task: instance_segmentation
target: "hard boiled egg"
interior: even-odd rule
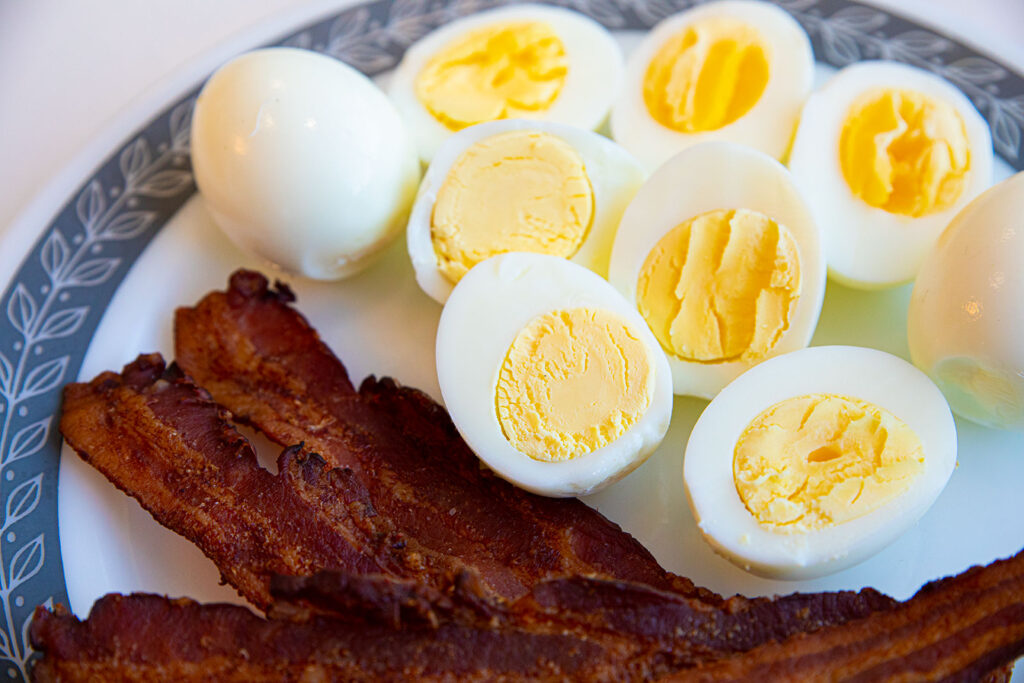
[[[908,314],[908,340],[913,361],[938,383],[956,413],[987,426],[1024,430],[1024,248],[1024,173],[1019,173],[988,190],[964,208],[941,235],[935,247],[928,252],[914,286]]]
[[[825,269],[817,228],[805,203],[786,169],[763,152],[730,143],[710,142],[687,149],[659,168],[641,188],[624,214],[614,242],[608,280],[639,309],[669,358],[675,393],[710,398],[740,373],[766,358],[807,346],[814,331],[824,297]]]
[[[835,572],[862,561],[895,540],[928,510],[948,481],[956,462],[956,430],[949,408],[936,386],[914,366],[892,355],[866,348],[834,346],[809,348],[774,358],[741,375],[712,401],[696,423],[685,450],[684,479],[692,511],[703,536],[720,555],[748,571],[768,578],[805,579]]]
[[[409,252],[419,285],[430,296],[443,304],[460,278],[477,263],[493,255],[514,251],[544,253],[567,258],[605,277],[615,233],[624,210],[646,177],[641,167],[629,154],[610,140],[590,131],[548,122],[510,119],[472,126],[448,138],[435,156],[421,184],[408,224],[407,237]]]
[[[594,492],[620,479],[642,463],[664,438],[672,415],[671,379],[667,360],[637,312],[601,277],[578,265],[553,256],[527,253],[508,253],[483,261],[462,278],[445,305],[438,328],[436,357],[439,385],[447,408],[459,432],[484,463],[503,478],[527,490],[547,496],[577,496]]]
[[[603,26],[576,12],[549,6],[522,4],[483,12],[449,22],[410,46],[394,74],[388,91],[411,130],[422,160],[428,163],[445,139],[453,133],[472,125],[505,118],[531,118],[557,122],[594,130],[604,122],[619,88],[623,67],[621,50]]]
[[[956,213],[992,182],[992,147],[988,127],[968,99],[945,80],[915,67],[889,62],[863,62],[841,70],[807,101],[788,164],[808,199],[823,234],[830,276],[842,283],[853,287],[880,288],[907,282],[916,275],[926,252]]]
[[[368,78],[335,59],[300,49],[274,48],[250,52],[225,63],[205,84],[196,101],[191,128],[191,157],[197,185],[215,221],[235,243],[295,273],[326,280],[349,276],[364,267],[403,229],[419,178],[419,164],[410,138],[393,105]]]
[[[724,0],[703,4],[670,17],[658,24],[642,41],[627,61],[624,91],[614,106],[611,118],[611,135],[651,171],[679,151],[700,142],[722,140],[746,144],[781,160],[787,152],[804,102],[812,88],[814,61],[808,36],[792,17],[774,4],[749,0]]]

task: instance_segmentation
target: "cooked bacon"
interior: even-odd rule
[[[194,542],[219,568],[224,579],[255,605],[262,608],[270,604],[269,581],[273,574],[308,574],[330,567],[357,574],[378,573],[402,574],[409,568],[420,571],[427,559],[409,550],[405,541],[392,530],[387,519],[376,514],[362,485],[347,468],[327,469],[322,459],[295,448],[286,449],[279,458],[277,476],[260,467],[250,443],[226,421],[228,415],[174,366],[167,368],[158,354],[142,355],[119,375],[108,371],[88,383],[67,385],[60,428],[71,447],[120,489],[138,500],[157,521]],[[425,572],[423,581],[444,580],[443,572]]]
[[[414,677],[427,680],[644,680],[661,676],[680,681],[811,680],[854,681],[968,681],[989,680],[1006,680],[1007,664],[1024,652],[1024,552],[1014,557],[927,586],[907,602],[811,634],[803,633],[695,667],[635,635],[639,630],[662,634],[664,614],[648,623],[628,617],[581,635],[571,629],[550,628],[535,612],[499,615],[483,623],[469,611],[438,625],[427,621],[377,618],[416,606],[437,614],[431,603],[458,604],[414,583],[362,577],[342,586],[339,576],[326,574],[304,583],[301,599],[324,605],[324,595],[347,596],[334,604],[354,608],[355,615],[371,615],[366,622],[346,611],[344,619],[301,610],[289,612],[293,620],[265,620],[240,607],[169,600],[151,595],[108,596],[97,602],[85,623],[66,613],[38,608],[31,629],[32,644],[44,653],[33,674],[37,681],[140,680],[382,680]],[[602,604],[600,620],[628,609],[635,593]],[[288,578],[274,587],[294,597],[299,586]],[[592,585],[582,589],[588,606],[594,594]]]
[[[451,624],[398,629],[317,617],[303,623],[262,619],[243,607],[228,605],[202,605],[186,599],[172,600],[152,595],[109,596],[99,599],[84,622],[60,609],[53,613],[38,607],[31,629],[32,644],[45,653],[33,670],[33,679],[41,683],[53,681],[304,681],[457,680],[480,681],[523,680],[611,680],[627,676],[636,680],[650,674],[618,653],[567,635],[530,633],[514,629],[480,629]]]
[[[123,491],[136,498],[158,521],[195,542],[217,565],[225,579],[256,606],[265,609],[271,604],[271,575],[309,575],[325,569],[340,570],[333,580],[354,587],[360,574],[418,581],[437,595],[473,597],[457,607],[490,617],[496,608],[488,604],[494,592],[454,556],[435,554],[394,530],[388,518],[374,510],[365,489],[348,467],[328,469],[320,457],[291,447],[281,454],[277,476],[260,467],[250,444],[226,420],[227,414],[177,369],[154,354],[141,356],[119,375],[108,371],[91,382],[67,386],[61,428],[70,445]],[[733,651],[793,632],[841,622],[887,605],[889,600],[872,591],[786,598],[777,607],[770,601],[734,597],[713,606],[704,600],[643,585],[580,579],[547,582],[519,603],[518,612],[564,613],[558,627],[584,632],[591,628],[608,629],[607,620],[632,618],[637,624],[654,624],[671,638],[660,643],[686,661],[698,661],[704,651]],[[419,607],[423,619],[434,622],[452,617]],[[715,639],[715,629],[731,633],[729,645]],[[733,621],[722,627],[715,620],[720,613],[734,615]],[[393,581],[394,600],[410,597]],[[297,577],[290,585],[282,577],[278,585],[310,586]],[[762,639],[748,642],[742,638],[749,631]],[[631,604],[630,610],[615,610],[615,604]],[[652,634],[635,632],[651,641]]]
[[[498,594],[512,600],[523,595],[538,581],[554,576],[587,575],[636,582],[718,603],[722,598],[662,569],[650,553],[629,534],[578,500],[544,498],[524,492],[482,469],[478,460],[458,434],[445,410],[423,393],[397,385],[393,380],[369,378],[355,391],[343,365],[299,313],[288,304],[295,299],[289,289],[280,283],[272,290],[262,274],[240,270],[231,277],[229,291],[211,293],[193,308],[178,309],[175,321],[176,361],[238,419],[254,426],[283,446],[303,442],[333,465],[349,467],[368,491],[374,508],[391,521],[404,536],[477,572],[483,582]]]
[[[676,677],[679,681],[741,681],[755,678],[777,681],[839,680],[860,681],[980,681],[990,672],[1024,655],[1024,550],[1013,557],[982,567],[975,567],[959,575],[927,584],[911,599],[890,610],[879,612],[844,625],[828,627],[811,634],[801,634],[780,643],[769,643],[743,654]],[[997,670],[990,680],[997,680],[1007,672]]]
[[[391,582],[373,577],[357,577],[329,571],[306,577],[275,577],[270,588],[274,599],[271,616],[303,620],[311,615],[366,619],[400,628],[406,624],[455,622],[480,628],[508,626],[539,633],[569,633],[619,651],[630,651],[637,660],[647,658],[650,671],[672,671],[715,660],[732,653],[748,650],[769,640],[778,640],[826,625],[844,623],[895,606],[894,600],[870,588],[855,592],[797,594],[771,599],[729,599],[721,607],[711,607],[698,600],[636,584],[583,577],[544,580],[534,586],[530,593],[510,604],[491,603],[470,574],[459,577],[446,594],[408,581]]]

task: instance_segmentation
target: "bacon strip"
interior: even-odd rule
[[[176,357],[183,369],[241,421],[253,425],[282,446],[303,442],[333,465],[349,467],[366,488],[375,509],[390,520],[404,536],[478,574],[485,585],[509,600],[523,596],[536,582],[553,576],[590,575],[645,584],[718,604],[722,598],[662,569],[639,542],[594,510],[574,499],[550,499],[529,494],[481,469],[479,461],[458,434],[446,412],[422,392],[398,386],[393,380],[368,378],[356,392],[343,365],[301,315],[288,305],[295,298],[284,284],[270,289],[265,276],[242,270],[231,276],[229,291],[209,293],[196,307],[178,309],[175,320]]]
[[[737,681],[754,679],[786,681],[830,680],[867,681],[901,680],[976,681],[984,679],[986,674],[1024,655],[1024,550],[1013,557],[982,567],[974,567],[959,575],[927,584],[913,597],[892,610],[879,612],[848,624],[826,628],[811,634],[801,634],[780,643],[768,643],[747,653],[698,670],[677,674],[675,681]],[[1007,671],[996,671],[991,680],[996,680]]]
[[[647,673],[613,652],[570,636],[527,633],[512,629],[486,630],[445,623],[436,629],[427,627],[398,629],[319,618],[300,623],[262,619],[241,606],[202,605],[186,599],[173,601],[153,595],[110,596],[99,599],[84,623],[60,608],[54,613],[38,607],[31,629],[33,646],[44,651],[44,657],[34,666],[33,679],[41,683],[53,681],[308,681],[455,680],[478,681],[513,680],[611,680],[624,671],[635,680]]]
[[[269,581],[273,574],[308,574],[330,567],[357,574],[404,573],[409,566],[421,570],[425,558],[410,551],[385,518],[376,514],[362,485],[347,468],[327,469],[319,456],[303,454],[299,448],[287,448],[279,459],[277,476],[260,467],[250,443],[226,421],[227,414],[173,365],[168,369],[158,354],[142,355],[119,375],[108,371],[88,383],[67,385],[60,429],[71,446],[121,490],[137,499],[157,521],[194,542],[220,569],[223,579],[259,608],[270,604]],[[422,580],[444,581],[442,572],[427,572]]]
[[[265,620],[240,607],[169,600],[154,596],[108,596],[100,600],[84,623],[59,608],[54,613],[38,607],[31,629],[32,645],[45,653],[33,672],[37,681],[138,680],[386,680],[413,677],[429,680],[645,680],[664,675],[677,681],[814,680],[851,681],[978,681],[1000,666],[987,680],[1006,680],[1008,663],[1024,652],[1024,551],[1014,557],[927,586],[904,604],[810,634],[803,633],[691,669],[658,647],[645,647],[634,635],[638,628],[659,631],[665,625],[636,623],[630,628],[581,636],[570,629],[545,628],[531,611],[498,617],[485,626],[466,613],[455,620],[437,625],[402,622],[398,628],[352,617],[341,619],[310,613],[297,620]],[[326,574],[316,583],[306,582],[304,597],[341,590],[360,615],[418,603],[429,609],[438,595],[409,581],[397,588],[373,579],[356,579],[353,585],[332,584]],[[295,588],[289,578],[281,588],[286,592]]]

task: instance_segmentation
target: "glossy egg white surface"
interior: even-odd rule
[[[587,130],[555,123],[517,119],[507,119],[473,126],[463,130],[447,139],[438,151],[424,176],[410,215],[407,230],[407,245],[417,281],[424,292],[440,303],[445,303],[455,285],[441,272],[431,238],[431,220],[438,193],[453,165],[468,147],[489,137],[511,131],[536,131],[548,133],[561,139],[575,150],[583,162],[593,192],[594,208],[591,224],[580,247],[570,260],[605,277],[616,231],[624,210],[646,178],[646,173],[629,153],[607,138]]]
[[[765,361],[731,383],[709,405],[697,421],[687,444],[684,465],[684,482],[695,521],[706,541],[723,557],[758,576],[779,579],[808,579],[832,573],[863,561],[895,540],[922,517],[944,488],[956,464],[957,436],[952,416],[940,391],[922,372],[904,360],[878,350],[843,346],[811,347]],[[925,468],[903,495],[860,517],[833,526],[800,534],[783,534],[760,525],[740,499],[733,476],[734,449],[741,432],[763,411],[784,399],[824,392],[864,400],[886,409],[907,424],[918,435],[924,450]]]
[[[908,313],[908,340],[913,361],[939,384],[956,413],[987,426],[1024,430],[1024,251],[1024,173],[1019,173],[986,191],[966,207],[955,218],[925,258],[913,290]]]
[[[801,292],[788,328],[769,355],[777,355],[805,347],[813,335],[824,297],[825,285],[825,262],[816,225],[804,200],[787,170],[768,155],[751,148],[724,142],[711,142],[695,146],[678,154],[656,171],[641,188],[625,212],[614,243],[609,270],[609,280],[632,304],[636,306],[638,277],[649,253],[666,233],[692,217],[718,209],[748,209],[762,213],[789,229],[798,246],[802,281]],[[710,399],[727,384],[750,367],[750,363],[740,360],[717,363],[692,362],[668,354],[675,394],[690,395]]]
[[[667,18],[652,29],[628,56],[622,93],[613,108],[610,121],[612,137],[638,158],[651,172],[679,151],[706,141],[730,141],[754,147],[777,159],[783,159],[789,147],[804,103],[811,91],[814,77],[813,51],[807,34],[787,12],[770,3],[753,0],[722,0],[702,4]],[[764,91],[751,109],[734,121],[716,130],[688,133],[674,130],[663,125],[651,116],[644,101],[643,82],[649,63],[665,42],[696,22],[715,17],[728,17],[750,24],[758,30],[767,49],[769,64],[769,78]]]
[[[993,161],[992,143],[988,126],[962,92],[936,75],[902,64],[878,61],[858,63],[840,70],[809,98],[802,114],[788,165],[808,200],[822,232],[830,277],[847,286],[872,289],[904,284],[914,278],[928,249],[960,209],[991,184]],[[845,118],[853,104],[863,93],[880,88],[912,90],[952,105],[964,123],[971,159],[961,195],[951,208],[917,217],[897,214],[869,205],[852,192],[844,177],[840,162],[839,141]]]
[[[392,103],[367,77],[337,60],[302,49],[272,48],[245,53],[222,66],[207,82],[196,101],[191,130],[191,157],[196,183],[216,222],[236,244],[294,273],[317,279],[339,279],[357,272],[398,235],[404,225],[419,179],[419,167],[412,142]]]
[[[616,482],[641,464],[661,442],[669,426],[672,410],[671,374],[663,352],[635,309],[601,277],[582,267],[557,257],[519,252],[492,257],[474,267],[457,285],[442,312],[436,339],[437,376],[443,400],[460,434],[485,464],[501,477],[536,494],[562,497],[590,494]],[[544,462],[533,459],[513,447],[504,435],[495,410],[495,388],[504,358],[519,331],[533,319],[548,312],[579,308],[601,309],[612,313],[625,322],[647,348],[654,382],[651,403],[637,421],[616,440],[588,454],[560,462]]]
[[[537,21],[549,25],[563,44],[568,64],[566,80],[558,96],[548,109],[536,113],[538,119],[594,130],[603,124],[620,87],[624,67],[621,49],[609,32],[595,21],[577,12],[547,5],[519,4],[481,12],[447,23],[416,42],[406,51],[390,82],[388,93],[410,130],[422,161],[428,163],[453,131],[436,119],[417,97],[415,90],[415,80],[431,58],[461,36],[484,27],[510,22]]]

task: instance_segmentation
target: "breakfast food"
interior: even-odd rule
[[[537,498],[481,472],[442,411],[421,393],[371,378],[356,391],[343,368],[289,303],[287,289],[270,290],[261,275],[238,272],[228,292],[215,292],[177,315],[179,348],[193,354],[210,345],[194,367],[249,420],[275,437],[303,432],[332,440],[339,467],[325,471],[323,460],[294,448],[285,451],[277,478],[255,465],[250,445],[225,421],[229,415],[184,375],[152,356],[69,389],[62,428],[72,445],[96,464],[95,451],[109,449],[108,461],[132,475],[114,482],[142,502],[158,500],[165,511],[146,505],[162,522],[178,529],[182,521],[203,521],[218,546],[212,557],[228,581],[260,575],[257,605],[269,609],[267,621],[238,606],[208,605],[147,595],[109,596],[98,602],[88,620],[79,621],[62,610],[37,609],[32,642],[45,653],[35,672],[38,680],[112,679],[130,675],[149,680],[278,680],[282,675],[491,679],[581,678],[647,679],[665,675],[703,675],[717,667],[841,665],[853,673],[883,666],[894,675],[911,670],[935,642],[957,642],[934,662],[935,670],[981,674],[1011,659],[1024,645],[1019,627],[996,616],[1017,609],[1020,557],[930,587],[902,606],[874,591],[804,594],[773,598],[721,598],[663,570],[637,542],[578,501]],[[414,492],[429,525],[387,532],[401,514],[381,497],[386,489]],[[451,530],[465,527],[486,533],[490,563]],[[421,551],[437,545],[465,563],[439,566]],[[525,579],[515,591],[494,591],[501,561],[506,575]],[[826,661],[795,661],[794,655],[810,647],[829,653]],[[925,611],[949,615],[926,630],[917,627]],[[526,560],[521,552],[547,539],[559,541]],[[958,628],[962,620],[985,618],[986,630]],[[556,535],[529,528],[529,510]],[[861,655],[852,664],[838,647],[851,644]],[[274,479],[294,488],[298,495],[283,494]],[[886,651],[874,646],[878,633],[886,633]],[[425,473],[439,485],[423,486]]]
[[[863,62],[844,68],[811,96],[804,109],[788,165],[805,193],[822,232],[830,276],[844,284],[869,289],[905,283],[916,275],[926,252],[956,213],[991,183],[993,157],[989,128],[964,94],[939,77],[914,67],[890,62]]]
[[[468,269],[491,256],[512,251],[524,251],[562,256],[605,276],[614,236],[624,210],[644,180],[646,174],[627,152],[603,136],[579,128],[546,122],[511,119],[477,125],[448,137],[433,159],[421,185],[410,216],[407,233],[409,253],[421,289],[442,304]]]
[[[592,130],[602,125],[619,88],[623,66],[620,48],[605,28],[577,12],[549,6],[525,4],[490,10],[451,21],[410,46],[390,80],[389,95],[407,123],[423,161],[429,162],[444,140],[454,132],[479,123],[508,118],[542,119]]]
[[[273,48],[246,53],[226,63],[207,81],[196,102],[191,129],[191,157],[196,183],[214,220],[236,244],[292,272],[320,280],[340,279],[361,270],[402,231],[419,181],[419,167],[413,144],[396,110],[384,94],[361,73],[330,57],[299,49]]]
[[[769,641],[751,650],[724,654],[702,664],[679,665],[667,651],[636,654],[636,639],[616,638],[616,629],[632,624],[649,636],[658,623],[643,606],[634,611],[622,602],[592,616],[610,618],[612,628],[595,632],[593,641],[545,628],[543,617],[529,627],[491,624],[485,629],[456,620],[429,627],[309,615],[294,621],[261,619],[242,607],[230,605],[201,605],[186,599],[173,601],[154,595],[108,596],[96,603],[88,619],[82,622],[59,607],[54,612],[38,607],[31,629],[33,644],[45,653],[33,672],[38,681],[114,680],[131,675],[146,680],[279,680],[283,677],[367,680],[410,678],[437,680],[649,680],[655,677],[679,681],[774,680],[954,680],[996,682],[1009,680],[1009,662],[1024,652],[1024,628],[1020,615],[1024,607],[1024,553],[927,585],[910,600],[809,632]],[[365,603],[375,600],[372,594],[358,598]]]
[[[722,0],[705,3],[665,19],[647,34],[630,56],[626,70],[625,87],[611,114],[611,136],[639,159],[651,171],[683,149],[705,141],[730,141],[754,147],[779,160],[785,158],[805,100],[811,91],[814,69],[813,55],[807,34],[787,12],[772,4],[750,0]]]
[[[946,484],[956,464],[956,430],[948,407],[936,386],[908,362],[880,351],[854,347],[811,347],[766,361],[738,378],[713,400],[695,425],[686,448],[684,478],[692,510],[702,534],[717,552],[748,571],[773,578],[800,579],[831,573],[860,562],[892,542],[926,512]]]
[[[744,370],[769,357],[806,346],[813,333],[824,297],[825,266],[816,225],[788,171],[762,152],[735,144],[718,142],[699,145],[680,153],[651,176],[627,208],[614,242],[608,280],[631,302],[637,306],[669,358],[675,393],[710,398]]]
[[[913,361],[939,385],[956,413],[987,426],[1024,430],[1024,349],[1020,337],[1024,320],[1024,173],[1018,173],[982,194],[959,213],[926,256],[915,285],[908,313],[908,340]]]
[[[439,325],[436,347],[438,378],[444,401],[459,432],[474,451],[498,475],[534,493],[558,496],[584,495],[609,485],[639,466],[664,438],[672,412],[671,374],[664,354],[636,310],[603,279],[579,266],[553,256],[513,252],[483,261],[461,280],[446,303]]]
[[[480,461],[459,436],[446,412],[421,392],[398,386],[392,381],[368,378],[356,389],[349,380],[345,368],[297,311],[287,304],[294,299],[287,287],[272,288],[261,274],[241,270],[233,275],[227,292],[212,292],[194,307],[178,309],[175,318],[176,363],[237,419],[258,429],[284,448],[301,442],[336,468],[348,468],[365,489],[377,518],[389,518],[397,531],[456,563],[472,567],[484,583],[501,597],[516,598],[539,580],[549,575],[584,574],[638,582],[691,595],[697,591],[690,582],[665,572],[636,540],[578,500],[535,497],[480,468]]]

